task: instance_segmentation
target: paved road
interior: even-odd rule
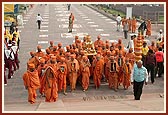
[[[103,40],[109,39],[110,40],[116,40],[119,38],[123,38],[123,32],[116,32],[116,25],[115,21],[110,19],[95,11],[85,6],[75,5],[73,4],[70,11],[67,11],[67,6],[62,4],[52,5],[51,4],[45,6],[35,5],[34,8],[30,9],[24,17],[24,25],[19,28],[21,32],[21,47],[19,53],[20,65],[20,69],[16,71],[14,77],[8,81],[8,86],[3,86],[4,90],[3,97],[4,95],[4,106],[3,110],[7,112],[26,111],[56,111],[54,112],[63,111],[107,111],[111,112],[118,111],[164,111],[164,100],[166,99],[159,96],[164,93],[164,78],[156,78],[155,84],[150,83],[146,86],[144,86],[144,90],[141,101],[133,101],[132,85],[128,90],[123,90],[123,88],[119,86],[119,91],[115,92],[109,89],[107,83],[102,83],[100,90],[95,90],[93,84],[90,84],[89,90],[87,92],[83,92],[80,85],[77,86],[77,90],[73,93],[69,93],[69,86],[68,89],[68,94],[69,95],[65,96],[60,92],[58,101],[54,103],[48,103],[44,102],[44,97],[38,97],[37,101],[34,105],[30,105],[27,101],[27,90],[24,89],[22,77],[23,74],[26,70],[26,63],[29,58],[29,51],[35,51],[38,44],[42,45],[43,50],[49,45],[49,41],[53,40],[55,44],[62,42],[64,46],[68,45],[72,43],[75,35],[79,35],[80,39],[82,39],[84,35],[89,34],[92,36],[92,41],[96,40],[97,35],[101,35]],[[68,23],[68,17],[71,11],[74,13],[75,17],[74,31],[69,34],[67,29]],[[38,30],[35,20],[38,13],[40,13],[44,19],[41,30]],[[128,40],[123,39],[124,44],[127,44]],[[155,37],[156,33],[157,32],[153,31]]]

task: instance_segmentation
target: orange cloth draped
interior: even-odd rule
[[[91,69],[89,69],[91,65],[89,64],[91,63],[83,62],[82,63],[80,66],[82,77],[82,86],[84,90],[87,90],[89,85],[89,84],[90,70]]]
[[[32,63],[36,66],[34,67],[37,68],[39,64],[39,60],[37,56],[34,56],[32,59],[31,57],[27,63],[27,70],[28,68],[28,64]]]
[[[128,52],[125,56],[125,58],[128,58],[131,65],[133,67],[135,60],[135,54],[134,53],[130,53]]]
[[[115,60],[114,62],[108,61],[107,65],[108,71],[108,75],[109,81],[108,79],[109,84],[109,88],[113,88],[114,86],[115,91],[118,87],[118,73],[119,69],[118,71],[119,67],[118,64]]]
[[[68,63],[68,66],[69,78],[71,89],[71,90],[75,90],[76,88],[76,82],[78,77],[79,65],[78,61],[75,59],[72,61],[71,59]]]
[[[37,97],[36,91],[39,87],[40,89],[40,82],[37,70],[35,70],[32,72],[31,73],[28,69],[27,72],[24,73],[22,79],[23,77],[24,85],[24,86],[28,88],[28,102],[33,103],[35,103],[36,95]]]
[[[132,19],[132,33],[135,33],[137,24],[135,23],[137,23],[136,19]]]
[[[57,75],[54,69],[50,66],[48,66],[45,71],[44,74],[44,75],[42,79],[42,89],[44,89],[44,91],[46,99],[45,101],[48,102],[55,102],[57,100],[58,96],[58,92],[57,79]]]
[[[98,46],[102,47],[103,45],[103,41],[101,40],[96,40],[94,43],[94,47]]]
[[[147,23],[147,28],[146,35],[151,36],[151,22],[149,20]]]
[[[64,61],[63,63],[59,62],[57,65],[57,69],[58,81],[58,91],[62,91],[62,89],[66,90],[66,83],[67,69],[67,65]]]
[[[128,87],[129,87],[131,83],[130,78],[131,72],[131,68],[132,68],[130,63],[126,64],[126,62],[123,66],[124,75],[123,80],[123,84],[124,88],[128,89]]]
[[[101,80],[103,72],[104,61],[101,59],[98,61],[97,60],[94,70],[94,81],[96,88],[99,88],[101,83]]]
[[[36,51],[35,56],[40,57],[44,57],[45,56],[44,52],[40,51],[42,52],[37,52]]]
[[[131,31],[132,23],[132,22],[129,18],[127,21],[128,23],[129,31]]]

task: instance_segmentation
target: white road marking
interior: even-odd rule
[[[57,21],[69,21],[69,19],[66,19],[58,18]]]
[[[49,17],[49,15],[47,14],[42,15],[45,17]]]
[[[44,19],[48,19],[50,17],[43,17]]]
[[[48,44],[48,41],[38,41],[38,44]]]
[[[49,24],[49,22],[42,22],[42,24]]]
[[[39,35],[39,37],[48,37],[48,35]]]
[[[100,16],[104,16],[101,14],[97,15]]]
[[[19,33],[21,33],[21,30],[18,30]]]
[[[102,16],[104,17],[100,17],[104,19],[108,17],[106,17]]]
[[[96,22],[88,22],[88,24],[94,24]]]
[[[49,26],[41,26],[41,28],[47,28]]]
[[[110,36],[110,34],[99,34],[102,36]]]
[[[70,26],[67,24],[63,24],[58,26],[60,27],[58,28],[68,28]],[[80,28],[83,27],[79,24],[75,24],[74,23],[73,28]]]
[[[87,33],[78,33],[74,34],[70,33],[61,33],[61,37],[64,38],[74,38],[75,36],[79,36],[79,38],[83,38],[85,36],[89,34]]]
[[[40,30],[40,32],[48,32],[48,30]]]
[[[98,27],[98,25],[90,25],[90,27]]]
[[[106,21],[110,21],[112,19],[105,19]]]
[[[108,22],[114,24],[117,22]]]
[[[23,24],[27,24],[25,23],[23,22]]]
[[[81,17],[85,19],[89,17]]]
[[[65,16],[69,17],[69,14],[56,14],[56,16],[61,16],[59,17]]]
[[[24,19],[30,19],[30,17],[24,17]]]
[[[24,16],[29,17],[32,15],[27,14]]]
[[[116,43],[119,41],[116,40],[109,40],[110,43],[114,43],[112,42]]]
[[[96,31],[105,31],[102,29],[96,29]]]
[[[84,20],[90,21],[92,19],[86,19]]]
[[[43,19],[43,21],[50,21],[47,19]]]

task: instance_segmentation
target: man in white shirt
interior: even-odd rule
[[[134,40],[133,42],[134,36],[131,36],[131,38],[129,42],[128,43],[127,49],[128,49],[132,48],[134,53]]]
[[[38,29],[40,29],[41,21],[43,20],[41,16],[40,15],[39,13],[37,17],[36,16],[36,21],[38,24]]]
[[[120,31],[120,27],[122,18],[121,17],[119,13],[116,19],[117,23],[117,31]]]

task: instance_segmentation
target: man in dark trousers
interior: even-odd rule
[[[38,23],[38,29],[40,29],[40,26],[43,19],[42,18],[39,13],[36,18],[36,22]]]
[[[143,63],[140,59],[134,66],[131,77],[131,84],[133,84],[134,94],[134,99],[136,100],[140,100],[140,98],[141,96],[144,83],[144,81],[146,86],[148,81],[148,75],[147,70],[144,66],[143,68],[142,62]]]
[[[13,21],[10,27],[10,33],[13,33],[15,30],[15,26]]]
[[[148,73],[148,75],[150,71],[151,79],[151,83],[153,84],[154,83],[155,73],[156,59],[155,55],[152,49],[149,49],[148,53],[146,57],[146,65]]]

